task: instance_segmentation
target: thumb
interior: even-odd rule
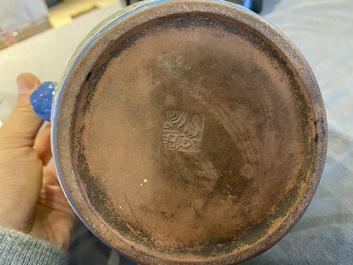
[[[16,104],[10,115],[4,124],[1,129],[1,138],[4,139],[5,137],[5,141],[1,141],[2,146],[6,146],[7,148],[26,147],[33,147],[35,137],[43,122],[42,120],[37,117],[34,113],[30,104],[29,98],[31,93],[34,89],[40,85],[40,82],[37,77],[29,73],[22,73],[17,78],[18,95]]]

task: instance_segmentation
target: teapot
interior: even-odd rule
[[[38,116],[51,122],[51,142],[59,180],[70,204],[84,224],[102,241],[124,255],[141,264],[236,264],[257,255],[270,248],[286,235],[303,214],[315,192],[323,170],[327,146],[327,125],[324,105],[316,79],[306,60],[294,45],[279,30],[248,9],[220,0],[157,0],[138,3],[114,14],[93,29],[78,47],[59,82],[44,82],[31,96],[31,103]]]

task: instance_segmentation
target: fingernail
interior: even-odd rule
[[[36,81],[32,75],[28,74],[22,74],[18,76],[17,80],[17,84],[18,90],[20,94],[23,93],[27,93],[35,88],[36,84],[35,83]]]

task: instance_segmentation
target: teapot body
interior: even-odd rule
[[[172,1],[159,0],[139,3],[111,16],[96,27],[81,44],[73,56],[60,83],[46,82],[32,94],[31,101],[38,115],[52,123],[52,144],[54,157],[60,182],[71,205],[80,218],[93,233],[108,245],[139,263],[150,264],[232,264],[244,261],[268,249],[281,239],[301,217],[315,192],[324,166],[327,142],[325,110],[318,85],[309,65],[294,45],[279,31],[256,14],[240,6],[217,0],[184,0]]]

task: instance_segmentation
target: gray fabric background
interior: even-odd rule
[[[281,30],[299,48],[310,64],[316,76],[323,95],[327,113],[329,129],[329,144],[326,165],[318,190],[306,212],[291,232],[270,250],[245,264],[249,265],[274,264],[353,264],[353,0],[322,0],[268,1],[264,0],[267,4],[262,15]]]
[[[322,179],[313,201],[302,218],[290,233],[271,249],[258,257],[243,263],[247,265],[282,264],[294,265],[299,264],[353,264],[353,117],[353,0],[264,0],[263,17],[280,29],[302,52],[311,66],[318,80],[326,106],[329,126],[329,145],[326,165]],[[44,80],[59,80],[71,55],[78,44],[88,31],[103,18],[121,8],[121,2],[112,6],[92,12],[76,19],[74,23],[58,29],[50,30],[0,52],[0,120],[6,119],[15,101],[16,90],[15,81],[18,72],[29,71],[34,73]],[[132,264],[128,260],[121,258],[101,243],[80,224],[73,238],[72,249],[72,264],[119,264]]]

